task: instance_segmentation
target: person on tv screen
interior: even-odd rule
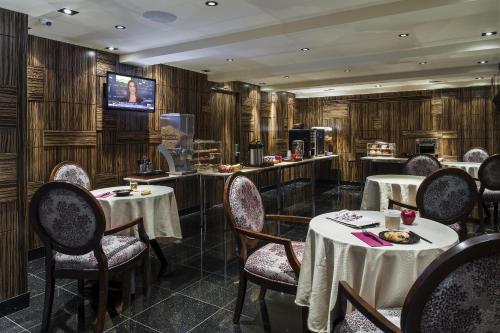
[[[136,103],[138,104],[143,102],[143,99],[138,95],[137,90],[137,85],[135,81],[131,79],[131,80],[128,81],[127,94],[124,99],[125,102],[132,103]]]

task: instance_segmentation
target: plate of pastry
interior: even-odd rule
[[[382,239],[392,243],[399,244],[413,244],[419,242],[420,238],[419,236],[411,232],[396,230],[388,230],[379,233],[379,237]]]

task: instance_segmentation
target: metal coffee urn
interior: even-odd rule
[[[250,143],[249,144],[249,152],[250,156],[249,163],[250,166],[261,166],[263,163],[263,152],[264,144],[259,141],[254,141]]]

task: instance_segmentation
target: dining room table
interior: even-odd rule
[[[424,176],[404,175],[374,175],[366,178],[362,199],[361,208],[363,210],[368,210],[381,211],[388,208],[389,199],[414,206],[416,206],[416,196],[418,188],[425,178]]]
[[[133,220],[142,217],[146,234],[148,235],[152,247],[162,264],[160,274],[164,273],[168,264],[157,240],[161,238],[182,239],[182,235],[179,216],[174,191],[171,187],[154,185],[138,185],[137,190],[131,191],[129,195],[123,196],[118,196],[114,191],[125,190],[130,190],[130,186],[122,186],[103,188],[91,191],[102,207],[106,220],[106,229],[114,228],[128,223]],[[138,238],[138,232],[136,228],[126,232]],[[150,191],[146,194],[142,191]]]
[[[412,226],[401,224],[399,230],[410,231],[423,238],[412,244],[393,244],[380,239],[384,246],[370,239],[363,239],[360,235],[361,230],[351,228],[335,221],[338,211],[315,216],[310,223],[301,266],[295,303],[309,308],[308,327],[312,332],[330,332],[330,315],[334,308],[337,299],[339,281],[345,281],[360,294],[363,299],[376,308],[389,308],[402,307],[406,296],[412,285],[429,264],[443,253],[459,242],[458,234],[448,226],[417,216]],[[352,213],[361,217],[360,221],[380,223],[381,226],[365,229],[376,237],[385,230],[384,213],[377,211],[352,211]]]
[[[472,177],[476,179],[478,179],[479,167],[480,169],[481,163],[473,162],[443,162],[441,163],[444,169],[445,168],[457,168],[461,169],[465,171]]]

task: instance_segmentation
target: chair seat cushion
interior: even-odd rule
[[[383,333],[383,331],[378,328],[372,323],[362,314],[358,311],[354,311],[346,315],[345,319],[334,328],[334,333]],[[401,308],[393,308],[389,309],[377,309],[383,316],[398,327],[400,327]]]
[[[146,248],[146,244],[135,237],[110,235],[102,237],[102,247],[105,255],[108,261],[108,267],[111,268],[122,264],[132,259],[143,252]],[[98,264],[93,252],[78,256],[63,254],[56,251],[55,260],[55,268],[58,269],[83,270],[98,270]]]
[[[297,285],[297,278],[287,259],[284,246],[279,244],[269,243],[252,253],[248,258],[245,264],[245,270],[249,273],[268,280],[275,282],[293,285]],[[304,242],[292,242],[293,249],[299,261],[302,261],[304,250]]]
[[[500,191],[496,191],[485,189],[484,193],[482,193],[482,197],[484,201],[491,202],[493,202],[500,201]]]

